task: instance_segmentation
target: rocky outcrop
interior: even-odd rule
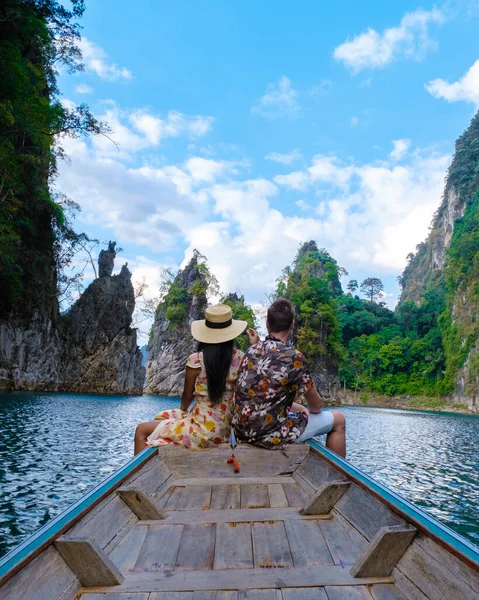
[[[208,287],[204,271],[198,261],[198,257],[194,255],[188,265],[177,274],[167,294],[158,307],[148,348],[145,393],[170,396],[181,395],[184,383],[185,365],[188,356],[196,350],[198,343],[192,338],[190,330],[192,320],[203,318],[207,304],[206,291]]]
[[[131,328],[132,316],[135,304],[131,274],[125,264],[119,275],[108,275],[109,266],[113,267],[111,254],[102,260],[109,263],[105,271],[100,260],[100,270],[103,276],[94,280],[68,312],[60,318],[50,318],[44,314],[35,316],[27,326],[19,322],[0,323],[0,389],[21,390],[42,390],[92,393],[141,394],[144,385],[145,369],[141,364],[142,356],[137,344],[136,330]]]
[[[453,160],[449,170],[442,202],[434,218],[429,236],[426,241],[418,246],[416,255],[410,255],[410,261],[400,279],[402,286],[401,302],[412,301],[420,306],[428,292],[433,292],[443,299],[445,308],[438,321],[441,332],[446,361],[445,378],[446,392],[452,394],[456,403],[467,405],[470,410],[479,412],[479,291],[477,283],[477,275],[479,271],[479,111],[469,127],[457,141]]]
[[[144,382],[145,368],[141,365],[142,355],[137,343],[137,331],[131,328],[132,316],[135,305],[133,286],[131,282],[131,274],[125,264],[118,275],[111,276],[105,275],[93,281],[64,317],[61,379],[58,389],[76,392],[105,393],[124,393],[141,394]]]
[[[456,219],[463,216],[466,204],[464,198],[462,198],[453,184],[447,184],[441,205],[434,218],[431,230],[426,242],[421,244],[417,248],[417,254],[408,256],[410,261],[401,279],[402,287],[400,302],[410,301],[420,304],[427,289],[436,285],[441,278],[445,265],[446,251],[449,246],[452,236]]]

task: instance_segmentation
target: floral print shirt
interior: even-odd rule
[[[289,411],[296,395],[305,393],[312,388],[313,382],[304,356],[289,343],[284,343],[270,334],[264,341],[256,344],[248,349],[241,364],[237,383],[235,407],[232,423],[239,439],[266,448],[278,448],[295,441],[305,430],[307,423],[307,416],[303,413],[294,413]]]

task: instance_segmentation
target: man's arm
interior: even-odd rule
[[[323,401],[319,394],[314,385],[310,390],[303,394],[307,402],[309,412],[314,413],[320,413],[323,409]]]
[[[247,328],[246,333],[248,338],[248,342],[250,346],[257,344],[260,340],[258,333],[252,328]]]

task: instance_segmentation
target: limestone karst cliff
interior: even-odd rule
[[[157,309],[148,349],[148,358],[146,368],[146,380],[145,389],[146,393],[174,396],[181,395],[183,389],[186,359],[189,355],[197,349],[197,343],[191,336],[190,327],[192,321],[204,317],[204,312],[207,306],[208,272],[204,264],[200,262],[196,252],[189,263],[176,275],[165,297]]]
[[[315,241],[309,241],[301,245],[291,267],[286,268],[275,295],[287,297],[293,304],[295,311],[294,343],[301,350],[308,360],[316,387],[326,402],[338,403],[340,387],[338,375],[338,365],[340,353],[340,327],[336,312],[337,308],[337,299],[342,293],[339,277],[340,270],[334,258],[324,249],[319,249]]]
[[[400,279],[402,286],[401,304],[410,300],[418,305],[424,302],[427,294],[433,291],[442,297],[445,308],[438,318],[445,355],[445,391],[453,394],[456,401],[467,404],[470,409],[479,412],[479,205],[479,114],[478,112],[467,130],[457,139],[454,157],[449,169],[442,202],[434,217],[430,233],[426,241],[418,246],[416,254],[411,256],[409,263]]]
[[[52,310],[36,314],[28,322],[12,319],[7,322],[0,322],[0,389],[67,391],[74,392],[132,394],[141,393],[144,383],[145,369],[141,364],[142,355],[137,345],[136,330],[131,328],[133,311],[135,304],[131,274],[125,264],[118,275],[111,275],[115,256],[114,245],[110,244],[109,251],[103,251],[99,263],[100,276],[91,283],[78,300],[65,315],[59,316],[56,298],[52,299]]]

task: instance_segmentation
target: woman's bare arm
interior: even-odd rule
[[[187,366],[186,368],[184,388],[181,399],[180,410],[187,411],[189,407],[192,403],[194,399],[195,381],[201,370],[199,367],[195,369]]]

